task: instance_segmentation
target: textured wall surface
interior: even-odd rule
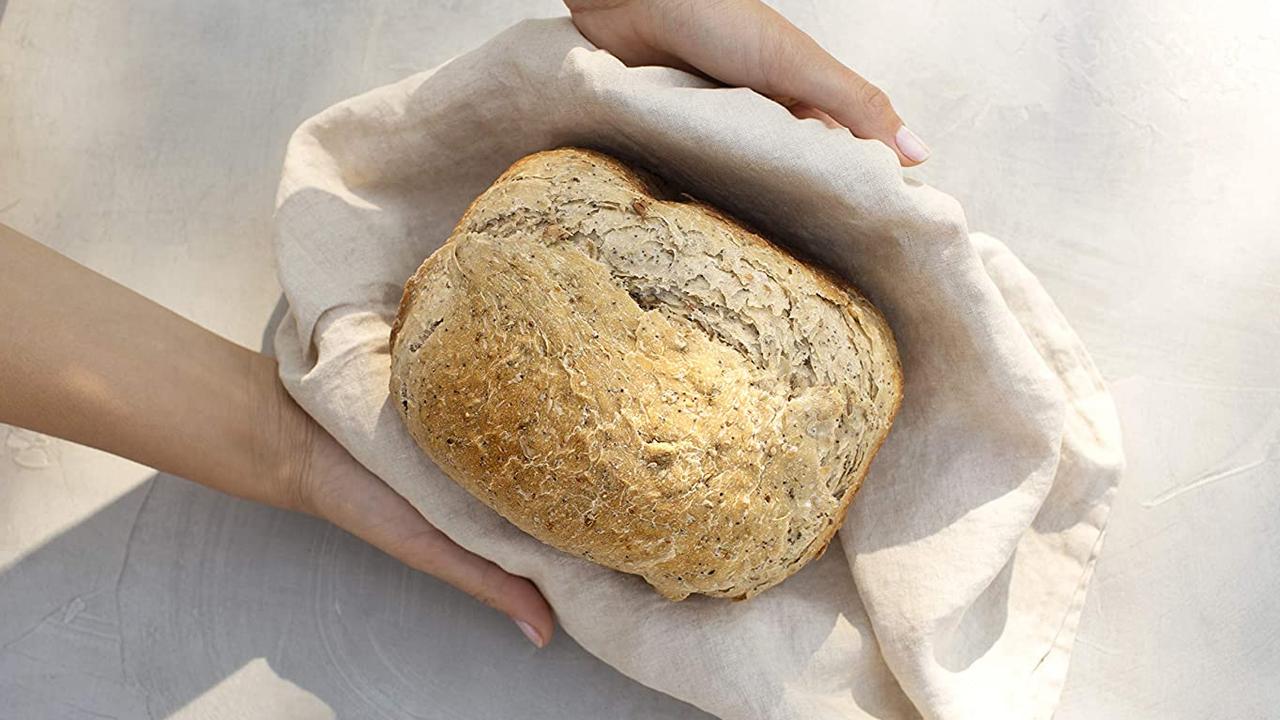
[[[1086,341],[1120,402],[1130,462],[1089,597],[1059,718],[1263,717],[1280,705],[1280,564],[1280,482],[1280,134],[1280,6],[1273,2],[997,0],[983,5],[779,0],[775,5],[841,58],[886,88],[901,113],[935,150],[930,163],[909,173],[955,195],[975,228],[1000,237],[1036,272]],[[87,717],[692,717],[697,712],[625,679],[562,636],[536,654],[505,619],[318,521],[230,499],[123,460],[20,430],[0,427],[0,718]],[[523,17],[560,14],[557,2],[366,0],[332,2],[0,0],[0,220],[238,342],[257,348],[279,293],[269,248],[270,212],[285,141],[298,122],[336,100],[445,60]]]

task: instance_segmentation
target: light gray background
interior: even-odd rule
[[[1086,341],[1118,396],[1130,459],[1087,604],[1059,719],[1264,717],[1280,704],[1280,385],[1280,9],[1274,1],[1008,0],[986,3],[787,1],[773,4],[842,59],[882,85],[936,155],[913,175],[958,197],[974,227],[1001,237],[1037,273]],[[171,717],[685,718],[699,713],[623,678],[562,636],[536,653],[505,619],[318,521],[234,500],[96,451],[0,426],[0,718]],[[238,342],[257,348],[279,293],[270,248],[270,212],[285,141],[298,122],[336,100],[439,63],[522,18],[562,13],[557,2],[146,0],[0,0],[0,220]]]

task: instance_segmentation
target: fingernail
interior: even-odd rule
[[[902,154],[914,162],[922,162],[929,157],[930,151],[923,141],[912,131],[903,124],[895,134],[895,143]]]
[[[515,623],[521,631],[537,648],[543,648],[543,640],[536,630],[529,624],[523,620],[515,619]]]

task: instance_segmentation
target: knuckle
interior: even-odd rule
[[[882,114],[889,110],[890,106],[890,102],[888,96],[877,86],[870,82],[862,79],[857,90],[857,96],[859,100],[863,105],[877,114]]]
[[[797,68],[805,66],[795,43],[786,42],[786,38],[777,33],[770,33],[764,35],[754,47],[754,64],[758,71],[762,80],[760,89],[767,95],[783,97],[792,95],[797,87]]]
[[[614,9],[629,4],[630,0],[564,0],[566,7],[572,12],[586,12],[596,10],[603,10]]]
[[[439,540],[435,529],[424,529],[402,535],[389,542],[385,549],[389,554],[416,569],[437,577],[442,568]]]
[[[499,608],[507,580],[507,574],[498,565],[488,565],[482,573],[472,594],[484,604],[494,608]]]

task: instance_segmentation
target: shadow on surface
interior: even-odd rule
[[[113,626],[94,630],[107,646],[94,666],[99,674],[106,658],[123,666],[106,691],[101,678],[79,698],[52,693],[29,709],[37,715],[74,708],[142,710],[163,719],[186,707],[198,718],[216,711],[213,690],[226,682],[230,696],[281,717],[314,717],[316,702],[291,704],[279,698],[299,694],[294,685],[328,706],[338,717],[421,716],[559,718],[621,716],[685,718],[701,716],[694,708],[638,685],[589,655],[561,632],[550,647],[537,652],[504,617],[435,579],[418,573],[321,520],[231,498],[171,476],[159,474],[0,572],[0,594],[31,597],[29,618],[6,618],[5,652],[46,625],[57,633],[73,632],[78,598],[92,598],[92,613]],[[69,585],[41,580],[61,573],[83,573],[88,590],[72,589],[67,597],[44,597],[40,588]],[[66,660],[54,645],[40,675],[42,687],[65,684]],[[273,672],[244,670],[261,657]],[[127,550],[107,539],[128,536]],[[290,714],[287,708],[309,709],[305,714]]]
[[[281,718],[316,718],[319,700],[340,718],[353,717],[695,718],[704,716],[694,708],[636,683],[587,653],[561,630],[549,648],[534,650],[506,617],[436,579],[413,570],[324,521],[230,497],[173,476],[158,474],[0,571],[0,599],[20,611],[0,618],[0,669],[34,635],[39,657],[18,657],[27,684],[27,717],[89,709],[165,718],[185,709],[184,716],[215,716],[223,709]],[[288,307],[282,297],[263,332],[263,352],[271,353],[274,334]],[[89,615],[103,621],[89,630],[97,639],[60,641]],[[68,663],[68,656],[87,650],[92,657]]]

